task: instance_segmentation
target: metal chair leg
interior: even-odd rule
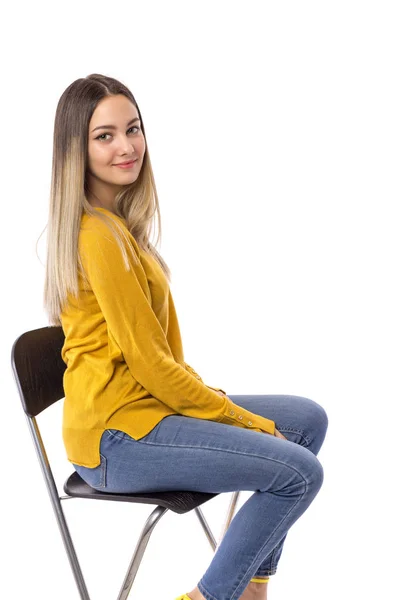
[[[226,533],[229,527],[234,515],[238,501],[240,493],[240,491],[235,491],[232,495],[226,518],[220,537],[217,548],[221,544],[222,540]]]
[[[227,514],[221,535],[218,544],[217,544],[215,539],[207,522],[200,508],[199,507],[195,508],[196,515],[197,515],[207,538],[214,552],[220,544],[233,518],[236,508],[240,493],[240,490],[232,494],[231,500],[229,505]]]
[[[217,546],[216,541],[206,520],[200,508],[198,506],[195,510],[197,516],[201,524],[207,538],[211,546],[213,551],[215,551]]]
[[[124,581],[117,600],[126,600],[128,597],[145,552],[151,534],[155,526],[168,509],[158,506],[150,515],[147,520],[143,529],[130,564]],[[217,545],[216,541],[200,507],[196,507],[195,512],[198,518],[213,551],[215,552]],[[224,526],[224,535],[229,526],[234,514],[240,492],[234,492],[232,496]]]
[[[119,594],[117,600],[125,600],[127,599],[143,557],[145,551],[151,534],[155,526],[163,515],[170,509],[159,506],[158,505],[152,512],[147,519],[140,536],[132,558],[124,581]]]
[[[47,456],[39,430],[37,426],[36,419],[31,417],[27,417],[30,430],[32,435],[39,460],[45,480],[57,521],[68,557],[75,579],[79,592],[81,600],[90,600],[89,594],[84,579],[77,556],[63,511],[57,489],[49,464]]]

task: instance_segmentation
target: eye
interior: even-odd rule
[[[105,140],[104,136],[110,135],[112,135],[108,133],[104,133],[95,138],[97,140],[103,141]],[[127,130],[128,132],[132,130],[133,129],[138,129],[136,130],[140,131],[140,127],[134,126],[132,126]]]

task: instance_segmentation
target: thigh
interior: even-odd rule
[[[325,409],[315,401],[305,397],[290,395],[233,395],[227,394],[236,404],[254,413],[275,421],[276,427],[289,440],[310,449],[313,453],[317,454],[325,438],[328,424],[328,418]]]
[[[315,455],[306,448],[271,435],[212,421],[177,415],[172,415],[163,419],[149,434],[138,440],[118,430],[106,430],[103,435],[100,449],[102,457],[101,478],[103,491],[132,493],[179,490],[219,493],[240,490],[266,490],[270,484],[283,488],[286,480],[301,475],[305,479],[321,469]],[[90,474],[82,468],[77,468],[84,479]]]

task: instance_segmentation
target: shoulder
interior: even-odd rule
[[[81,219],[79,235],[80,239],[97,239],[95,238],[116,239],[112,232],[116,232],[125,237],[129,234],[125,220],[108,210],[97,210],[92,214],[83,211]]]
[[[110,211],[104,209],[101,210],[95,209],[92,214],[85,212],[82,213],[81,220],[81,230],[89,230],[100,231],[104,232],[111,229],[109,227],[114,225],[112,224],[116,224],[126,230],[127,230],[126,223],[124,219],[115,214]]]
[[[135,255],[139,254],[139,249],[136,241],[133,237],[128,229],[124,219],[107,210],[96,211],[96,214],[89,214],[85,212],[82,214],[79,235],[79,246],[81,249],[90,247],[103,248],[107,251],[113,249],[119,249],[119,253],[124,248],[132,252],[133,248]]]

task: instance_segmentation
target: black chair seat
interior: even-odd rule
[[[183,514],[192,510],[219,494],[188,491],[174,491],[138,494],[119,494],[99,491],[91,487],[81,478],[77,472],[74,472],[64,484],[64,490],[66,494],[72,497],[120,501],[126,502],[152,504],[164,507],[169,509],[176,513]]]

